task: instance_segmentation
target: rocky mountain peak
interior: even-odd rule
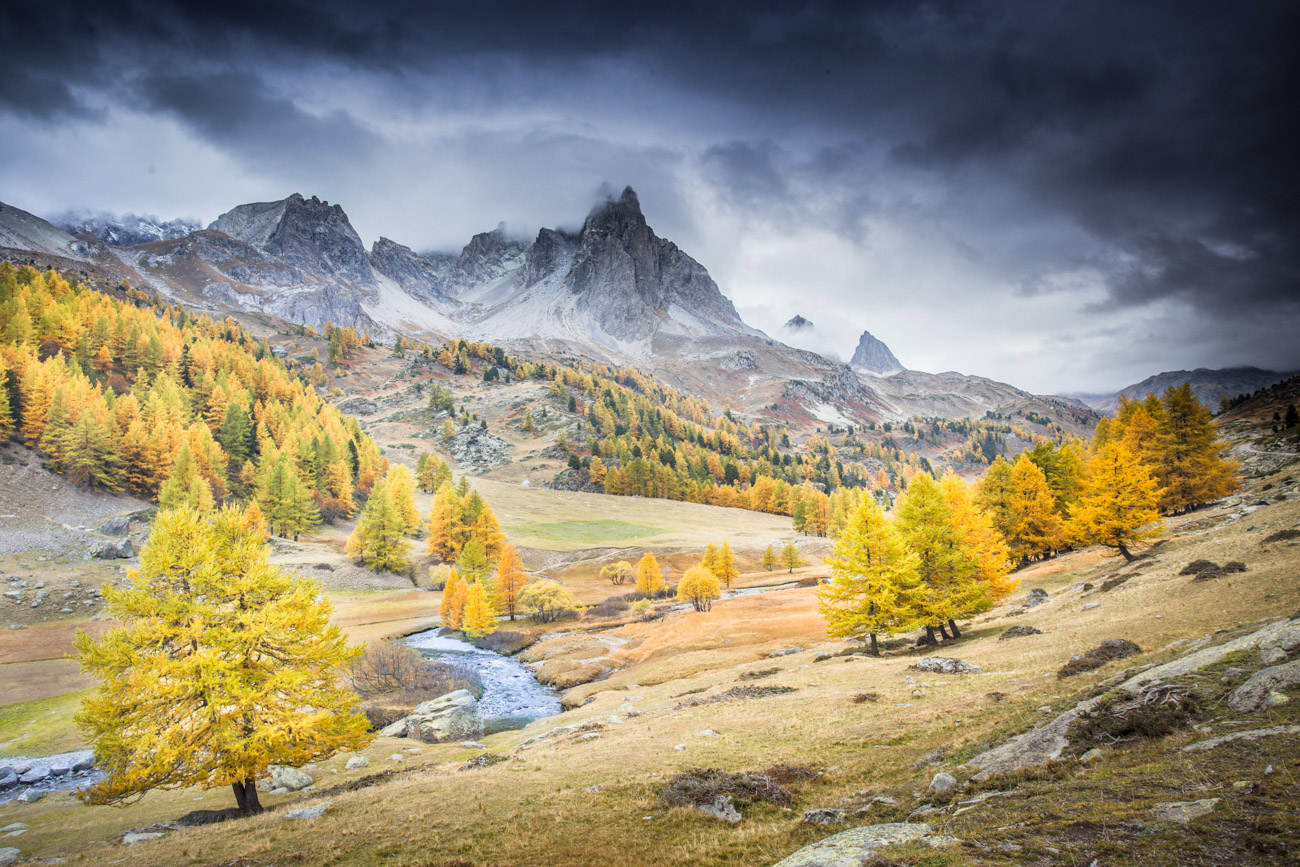
[[[392,279],[410,294],[440,308],[455,303],[446,292],[446,275],[451,266],[446,258],[435,259],[416,253],[410,248],[382,236],[371,248],[370,261],[374,270]]]
[[[508,236],[505,223],[500,223],[495,229],[475,235],[463,249],[457,262],[458,282],[466,284],[479,284],[496,280],[520,265],[519,259],[529,246],[526,241]]]
[[[877,374],[885,375],[899,372],[905,369],[885,343],[876,338],[868,331],[864,331],[853,355],[850,364],[854,368]]]
[[[797,314],[785,323],[784,328],[794,331],[801,331],[814,328],[814,324],[809,320],[802,316]]]
[[[289,264],[311,272],[337,277],[356,284],[372,284],[374,278],[365,248],[342,208],[313,196],[309,199],[295,193],[280,201],[240,205],[217,218],[209,227],[244,242]]]

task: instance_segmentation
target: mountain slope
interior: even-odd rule
[[[202,228],[200,224],[192,220],[176,219],[165,221],[157,217],[128,214],[117,216],[110,214],[69,213],[51,222],[59,228],[73,235],[89,235],[108,245],[125,247],[185,236]]]
[[[1150,393],[1161,394],[1166,388],[1189,383],[1198,400],[1216,412],[1223,398],[1232,398],[1271,386],[1285,378],[1290,374],[1246,366],[1216,369],[1202,368],[1163,372],[1152,376],[1110,395],[1077,395],[1083,402],[1104,413],[1114,413],[1118,409],[1120,396],[1139,399]]]

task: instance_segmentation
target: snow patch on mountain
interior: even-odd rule
[[[130,214],[116,215],[107,213],[69,212],[50,222],[72,235],[89,235],[111,246],[129,247],[152,242],[179,238],[201,229],[202,225],[196,220],[180,219],[164,220],[158,216]]]

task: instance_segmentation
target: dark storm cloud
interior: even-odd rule
[[[1287,0],[1077,3],[1060,0],[895,2],[538,3],[507,0],[485,5],[339,0],[185,4],[74,1],[0,4],[0,31],[8,34],[0,112],[43,125],[99,122],[116,106],[172,119],[211,146],[259,170],[302,161],[330,169],[378,161],[395,137],[367,116],[367,95],[331,102],[320,94],[361,82],[384,95],[390,115],[520,118],[545,109],[546,138],[576,134],[588,163],[611,128],[634,128],[647,147],[694,157],[713,199],[743,222],[822,226],[876,254],[872,226],[889,225],[938,242],[960,264],[977,267],[1025,298],[1084,292],[1090,274],[1103,282],[1105,296],[1092,309],[1122,311],[1169,301],[1188,305],[1206,320],[1271,309],[1295,317],[1300,276],[1300,125],[1295,113],[1300,67],[1293,59],[1300,5]],[[608,140],[607,152],[627,153],[634,142]],[[679,203],[663,203],[661,214],[688,209]],[[472,137],[501,138],[494,130],[474,130]]]

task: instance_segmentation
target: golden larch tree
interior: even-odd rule
[[[479,583],[469,585],[465,600],[461,629],[469,638],[479,638],[494,632],[497,627],[497,613],[484,586]]]
[[[433,499],[429,516],[426,520],[425,527],[428,534],[427,552],[443,562],[453,562],[459,555],[463,543],[464,525],[461,502],[450,482],[445,482],[438,489]]]
[[[273,764],[294,766],[365,746],[370,739],[367,719],[356,711],[357,697],[338,674],[359,652],[330,621],[331,607],[317,583],[271,566],[265,541],[243,512],[227,507],[209,519],[190,507],[160,512],[127,587],[104,586],[109,613],[120,623],[97,642],[82,632],[76,642],[81,669],[101,682],[97,693],[85,699],[76,722],[93,744],[98,762],[109,776],[82,795],[93,804],[135,801],[150,789],[231,785],[241,811],[261,811],[255,779]]]
[[[519,593],[527,581],[528,576],[515,546],[505,543],[497,560],[495,578],[498,609],[513,622],[520,611]]]
[[[648,552],[639,560],[636,570],[636,581],[635,588],[637,593],[646,597],[652,597],[664,591],[665,587],[660,566],[652,553]]]
[[[1147,467],[1122,441],[1103,446],[1089,461],[1079,501],[1072,510],[1069,529],[1076,543],[1082,545],[1097,544],[1116,549],[1128,562],[1135,559],[1131,549],[1143,540],[1158,537],[1162,531],[1158,509],[1161,492]]]
[[[735,562],[735,558],[729,542],[724,541],[718,551],[716,565],[715,574],[725,587],[730,588],[734,580],[740,576]]]
[[[1022,560],[1048,556],[1056,551],[1064,542],[1064,524],[1056,509],[1056,501],[1043,471],[1022,453],[1011,468],[1011,510],[1013,526],[1008,539],[1013,557]]]
[[[918,571],[918,559],[907,547],[873,499],[865,498],[846,523],[828,561],[831,569],[831,582],[819,585],[816,591],[819,609],[827,624],[827,632],[836,637],[869,638],[872,656],[879,656],[878,635],[905,631],[919,625],[925,593]]]
[[[700,564],[687,569],[678,584],[677,599],[684,601],[689,601],[697,612],[705,612],[711,610],[711,602],[720,596],[721,590],[719,580],[713,572]]]

